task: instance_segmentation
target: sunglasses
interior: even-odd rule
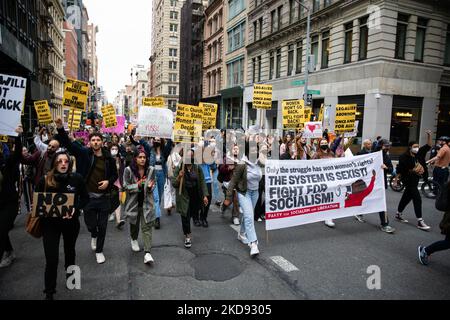
[[[69,164],[69,160],[63,159],[59,159],[58,161],[57,159],[57,164]]]

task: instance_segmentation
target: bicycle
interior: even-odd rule
[[[423,195],[427,198],[431,199],[435,199],[439,193],[440,191],[440,186],[438,183],[434,182],[432,177],[429,177],[428,180],[423,183],[421,187],[421,191]]]
[[[397,192],[401,192],[403,191],[405,187],[404,185],[397,175],[394,173],[389,179],[389,185],[393,191]]]

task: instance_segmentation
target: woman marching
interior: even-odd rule
[[[59,254],[59,245],[61,234],[63,235],[64,245],[66,278],[71,275],[68,268],[75,265],[75,260],[76,254],[75,250],[76,242],[80,229],[79,215],[80,209],[84,208],[89,201],[89,196],[82,176],[76,173],[72,172],[72,166],[71,159],[68,153],[64,152],[59,152],[54,155],[52,162],[51,169],[46,176],[42,177],[36,189],[36,192],[44,192],[74,194],[74,208],[72,212],[62,217],[51,217],[43,216],[41,222],[44,249],[46,261],[45,274],[45,288],[46,300],[53,300],[53,296],[56,292],[56,285]]]
[[[140,248],[138,243],[139,227],[141,225],[145,251],[144,260],[145,264],[153,263],[154,260],[150,253],[152,242],[152,236],[156,218],[155,207],[153,194],[155,185],[155,168],[149,165],[148,157],[144,150],[141,148],[135,152],[133,160],[130,166],[125,168],[123,180],[123,188],[126,192],[125,213],[128,218],[130,223],[131,247],[134,252],[139,252]]]

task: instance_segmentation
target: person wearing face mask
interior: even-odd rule
[[[194,155],[194,150],[190,149],[187,153],[179,165],[175,170],[172,180],[172,184],[176,190],[176,205],[177,211],[181,216],[183,232],[185,236],[184,246],[188,249],[192,247],[192,235],[190,221],[195,214],[200,211],[202,206],[207,206],[209,193],[205,181],[203,171],[195,162]],[[190,159],[190,163],[186,163],[186,159]]]
[[[112,221],[116,220],[116,227],[120,230],[125,223],[125,219],[122,216],[122,208],[123,209],[120,205],[121,190],[123,185],[123,173],[125,168],[123,160],[119,153],[119,147],[117,144],[113,144],[110,151],[112,157],[115,161],[117,170],[119,174],[117,179],[112,187],[111,192],[111,208],[112,212],[108,221]]]
[[[36,192],[74,194],[74,207],[72,212],[68,213],[64,216],[41,216],[41,225],[46,263],[45,270],[45,288],[46,300],[53,300],[53,296],[56,292],[56,286],[59,255],[59,243],[62,234],[64,241],[64,246],[66,278],[72,274],[67,270],[69,266],[75,266],[76,249],[76,243],[80,229],[79,215],[81,210],[86,206],[89,201],[89,196],[83,179],[81,175],[72,172],[71,162],[69,154],[63,152],[59,152],[53,155],[51,169],[46,176],[42,177],[36,188]]]
[[[405,187],[402,197],[399,203],[397,213],[395,217],[398,221],[406,223],[409,221],[402,217],[402,214],[409,202],[413,201],[414,209],[417,220],[417,228],[427,231],[431,228],[427,225],[426,225],[422,217],[422,203],[420,194],[418,190],[418,185],[420,178],[424,172],[424,168],[419,162],[416,156],[419,151],[419,145],[415,142],[410,142],[408,146],[408,150],[399,158],[399,162],[397,166],[397,171]]]
[[[154,260],[150,252],[152,244],[152,239],[153,229],[156,219],[153,191],[155,187],[155,172],[154,167],[150,166],[147,155],[142,147],[135,152],[131,165],[125,168],[123,176],[123,187],[127,195],[124,207],[125,213],[129,219],[130,223],[131,247],[134,252],[139,252],[140,248],[138,243],[139,227],[141,226],[144,244],[144,264],[154,263]]]
[[[449,176],[450,154],[450,149],[449,145],[450,141],[450,137],[441,137],[440,139],[443,143],[441,147],[436,156],[429,160],[428,163],[434,165],[433,176],[433,181],[440,185],[441,189],[448,180]]]

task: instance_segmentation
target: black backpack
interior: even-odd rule
[[[446,183],[440,191],[436,199],[435,206],[438,211],[441,211],[446,212],[450,211],[449,200],[448,202],[449,194],[449,183]]]

